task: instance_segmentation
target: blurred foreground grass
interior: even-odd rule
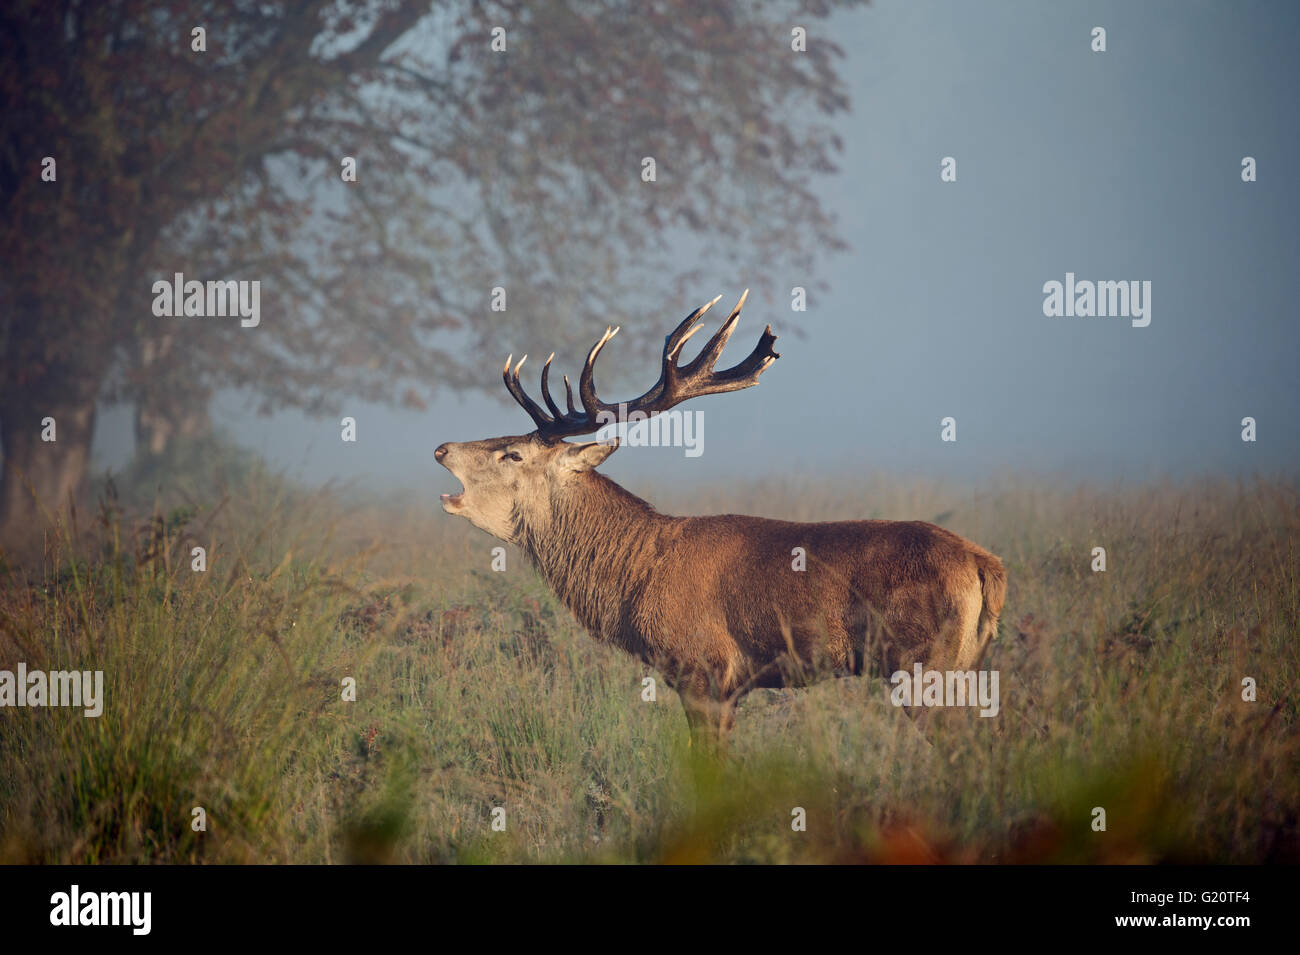
[[[1029,483],[983,494],[877,479],[854,485],[768,483],[683,494],[635,487],[667,512],[739,511],[804,520],[873,517],[934,519],[1002,555],[1012,581],[999,639],[985,664],[1001,672],[1001,714],[933,711],[926,738],[889,702],[882,678],[829,680],[806,690],[755,692],[743,705],[727,763],[695,764],[679,703],[661,684],[656,703],[642,702],[643,666],[583,633],[514,550],[503,574],[490,571],[492,539],[439,512],[435,497],[392,497],[357,508],[335,492],[306,493],[254,467],[159,497],[150,519],[139,475],[121,493],[108,486],[94,529],[52,539],[39,574],[0,567],[0,668],[104,670],[106,706],[98,720],[69,709],[0,709],[0,862],[811,862],[830,861],[1227,862],[1300,861],[1300,717],[1296,700],[1300,623],[1300,489],[1293,481],[1061,490]],[[1092,547],[1107,548],[1107,572],[1091,572]],[[207,572],[191,571],[192,547],[207,548]],[[1106,808],[1107,832],[1091,831],[1093,807]],[[1242,702],[1241,680],[1257,680],[1258,701]],[[207,832],[191,831],[193,807],[207,811]],[[357,702],[341,700],[343,678],[356,678]],[[491,830],[492,808],[505,808],[505,832]],[[791,831],[794,808],[806,810],[807,831]]]

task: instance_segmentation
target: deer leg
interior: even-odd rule
[[[700,695],[684,690],[681,695],[689,727],[692,747],[702,752],[712,754],[720,753],[724,746],[724,734],[734,720],[734,706],[729,707],[707,695]],[[726,710],[732,710],[731,716],[727,716]]]
[[[697,672],[689,675],[678,684],[677,689],[684,707],[691,735],[691,745],[709,754],[720,755],[725,751],[727,735],[734,725],[737,698],[739,694],[726,694],[711,675]]]

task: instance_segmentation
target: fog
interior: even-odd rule
[[[884,0],[840,17],[834,36],[848,54],[841,66],[852,93],[852,111],[838,120],[845,146],[838,173],[819,187],[852,249],[823,261],[824,295],[810,288],[807,312],[792,312],[790,298],[751,297],[720,368],[744,358],[766,322],[778,332],[781,358],[754,389],[695,401],[704,426],[702,454],[687,457],[682,448],[623,447],[603,468],[615,479],[693,482],[764,476],[847,476],[868,470],[977,483],[1015,472],[1068,480],[1116,480],[1293,471],[1300,457],[1294,289],[1299,251],[1297,186],[1286,165],[1300,150],[1295,98],[1300,71],[1292,51],[1300,15],[1291,4],[906,2]],[[352,403],[358,441],[343,443],[337,417],[312,419],[292,411],[262,419],[239,393],[222,393],[212,412],[217,426],[301,480],[449,489],[431,454],[440,442],[530,431],[531,422],[500,388],[500,363],[481,369],[493,393],[444,393],[423,413]],[[1125,318],[1045,316],[1045,282],[1065,282],[1069,272],[1079,281],[1150,281],[1149,325]],[[723,300],[705,323],[710,331],[747,284],[741,274],[720,276],[689,301],[666,296],[657,314],[627,317],[666,332],[691,309],[722,292]],[[94,447],[97,467],[120,467],[131,455],[129,411],[103,412]],[[616,338],[601,360],[639,388],[605,398],[633,397],[657,378],[654,363],[634,364]],[[575,375],[584,355],[557,354],[555,370]],[[1255,158],[1258,181],[1242,182],[1242,157]],[[956,159],[956,182],[940,181],[943,157]],[[1105,27],[1107,50],[1092,52],[1091,30]],[[941,419],[954,418],[956,441],[941,441]],[[1256,419],[1257,441],[1242,441],[1244,417]],[[778,288],[812,283],[792,274]],[[501,358],[519,347],[502,339]]]

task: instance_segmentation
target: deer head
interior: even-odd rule
[[[722,372],[713,370],[737,323],[748,294],[747,289],[730,315],[694,360],[679,366],[678,357],[687,340],[702,327],[697,323],[720,296],[688,315],[665,339],[660,378],[649,391],[630,401],[608,404],[596,395],[593,367],[600,352],[620,329],[610,327],[590,350],[579,379],[580,410],[576,409],[568,376],[564,376],[567,410],[562,412],[549,393],[549,370],[554,353],[546,361],[541,372],[541,393],[549,413],[531,399],[520,384],[519,373],[527,355],[511,368],[512,355],[506,361],[503,377],[507,390],[532,418],[537,429],[527,434],[439,445],[434,457],[464,485],[461,493],[441,495],[444,511],[469,519],[474,525],[503,540],[514,541],[524,525],[544,528],[557,497],[571,493],[582,481],[585,473],[599,466],[617,447],[617,441],[570,443],[563,438],[594,433],[610,424],[655,415],[694,397],[743,389],[757,384],[760,374],[780,356],[771,349],[776,337],[768,325],[748,358]]]

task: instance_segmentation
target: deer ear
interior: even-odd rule
[[[590,470],[595,468],[605,461],[607,457],[618,448],[619,443],[616,438],[612,443],[606,444],[599,442],[592,442],[570,446],[561,459],[561,466],[567,470],[578,471]]]

